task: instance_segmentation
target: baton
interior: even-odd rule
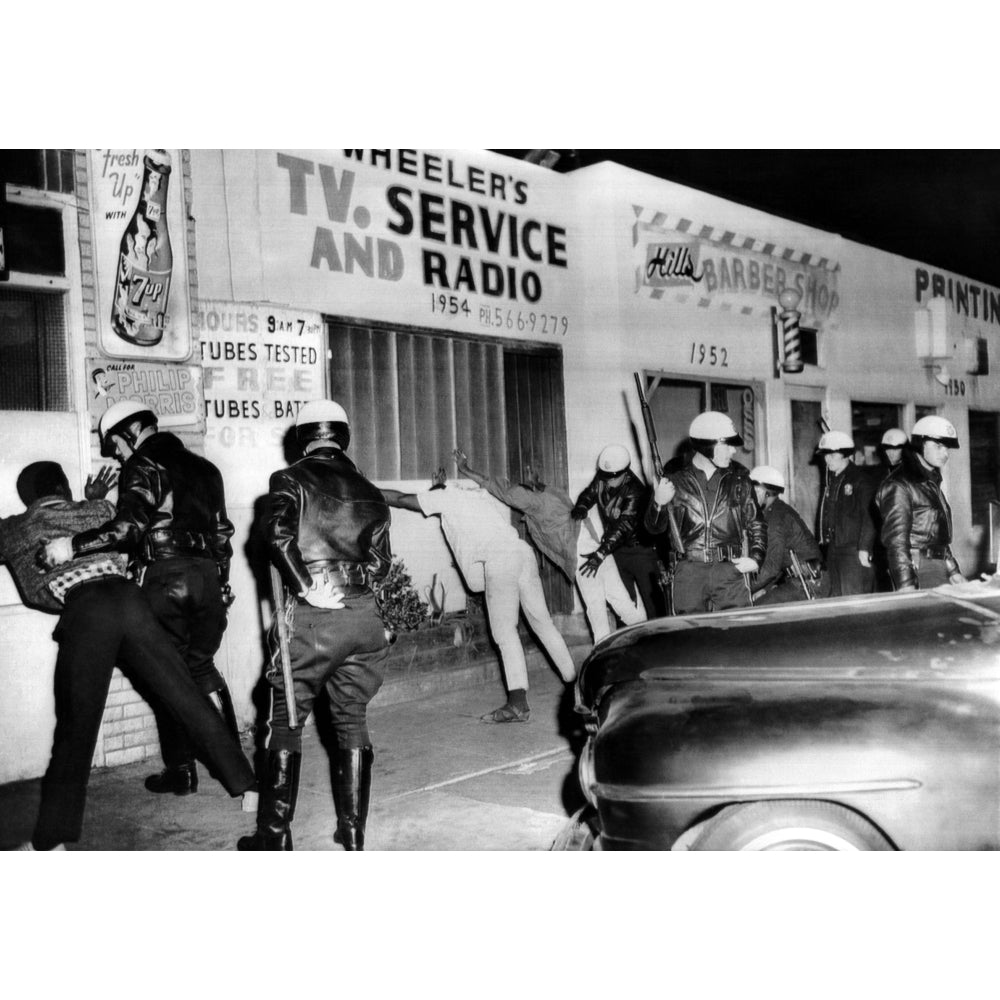
[[[275,625],[278,638],[289,729],[297,729],[298,723],[289,647],[288,627],[285,615],[286,609],[283,583],[279,572],[274,565],[270,564],[271,587],[275,608]]]

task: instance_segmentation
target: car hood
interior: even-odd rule
[[[900,594],[870,595],[659,619],[620,630],[597,645],[579,671],[577,705],[592,710],[606,690],[618,684],[633,682],[733,681],[738,675],[740,682],[779,680],[869,679],[884,681],[928,677],[948,681],[1000,677],[1000,579]]]

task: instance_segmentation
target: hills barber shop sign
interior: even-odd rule
[[[768,313],[785,289],[795,289],[801,297],[799,311],[820,323],[833,317],[841,301],[838,289],[839,267],[835,261],[797,249],[720,228],[697,224],[680,216],[633,206],[632,244],[635,249],[635,291],[655,299],[668,297],[675,301],[692,303],[701,308],[720,307],[745,315]]]

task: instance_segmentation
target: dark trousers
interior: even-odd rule
[[[70,592],[54,635],[60,646],[55,669],[56,725],[51,759],[42,783],[41,805],[32,841],[37,850],[48,850],[57,844],[77,841],[81,833],[89,774],[113,669],[117,663],[126,674],[159,699],[179,719],[183,719],[194,745],[216,771],[230,795],[237,795],[253,786],[254,775],[245,757],[188,674],[186,666],[159,625],[137,585],[120,577],[110,577],[82,585]]]
[[[751,604],[750,593],[745,575],[740,573],[731,562],[719,562],[707,563],[685,560],[680,560],[676,567],[673,583],[673,597],[676,614],[683,614],[745,607]]]
[[[949,583],[949,572],[945,560],[928,558],[921,556],[914,559],[918,589],[926,590]]]
[[[217,568],[212,558],[172,557],[155,561],[147,567],[143,576],[142,588],[157,619],[184,660],[190,676],[203,694],[208,695],[225,687],[225,682],[215,666],[214,657],[220,646],[227,623],[226,609],[223,602]],[[192,762],[194,755],[193,747],[183,727],[178,725],[173,716],[157,698],[150,703],[157,721],[164,766],[173,767]]]
[[[830,546],[827,551],[826,562],[830,580],[830,597],[870,593],[874,590],[875,576],[873,567],[863,567],[860,562],[857,548]]]
[[[799,601],[808,600],[800,582],[792,573],[788,573],[781,582],[769,588],[767,592],[755,601],[757,607]],[[821,599],[829,596],[829,583],[827,574],[823,573],[817,583],[810,583],[809,585],[815,599]]]
[[[637,591],[649,619],[665,616],[666,612],[665,603],[659,585],[659,566],[656,551],[650,547],[637,545],[633,546],[623,546],[615,550],[613,555],[621,577],[630,595],[634,598]]]
[[[279,649],[274,624],[268,634],[270,655],[266,678],[271,687],[266,748],[301,752],[301,729],[321,690],[325,690],[330,702],[330,712],[338,747],[348,749],[371,745],[367,724],[367,707],[384,680],[382,665],[388,654],[388,645],[373,595],[367,595],[347,598],[343,610],[326,610],[292,602],[289,606],[289,647],[299,728],[289,730]]]

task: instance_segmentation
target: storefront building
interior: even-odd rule
[[[987,525],[998,478],[997,289],[609,163],[563,175],[481,150],[171,150],[148,166],[144,150],[43,151],[7,172],[4,230],[8,275],[0,285],[0,514],[19,512],[14,483],[22,466],[43,457],[62,461],[76,493],[100,463],[94,430],[102,409],[121,398],[139,398],[155,406],[163,424],[221,467],[235,529],[232,585],[237,597],[219,662],[245,722],[262,661],[261,633],[268,615],[259,578],[257,522],[270,473],[287,462],[289,429],[302,402],[329,395],[352,415],[352,456],[376,484],[409,490],[424,489],[438,467],[456,475],[451,451],[461,445],[475,469],[517,478],[528,463],[574,495],[591,479],[597,454],[606,443],[626,444],[637,472],[648,470],[633,373],[644,377],[665,461],[676,452],[695,413],[709,407],[728,411],[747,440],[740,462],[772,464],[788,474],[791,503],[810,521],[818,503],[819,470],[813,458],[821,420],[855,435],[859,461],[872,463],[882,431],[936,411],[956,423],[962,443],[945,472],[960,562],[972,574],[990,565]],[[0,782],[43,772],[51,739],[52,617],[23,608],[5,571],[0,571],[0,655],[8,693],[0,707]],[[465,593],[435,519],[394,510],[392,544],[421,591],[434,579],[444,586],[446,610],[464,607]],[[123,678],[116,675],[95,763],[122,763],[158,753],[153,716]],[[802,370],[787,371],[784,343],[788,289],[797,292]],[[557,573],[544,578],[552,610],[572,614],[575,598]],[[147,187],[163,214],[136,211]],[[137,328],[115,316],[143,317]]]

